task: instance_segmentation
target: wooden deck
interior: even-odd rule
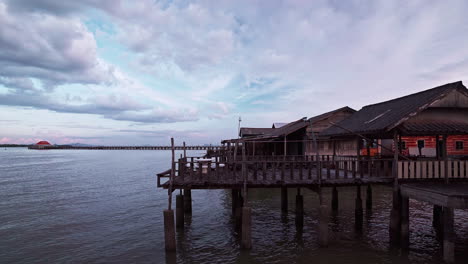
[[[349,166],[342,166],[342,169],[334,169],[335,166],[325,166],[321,163],[321,170],[317,170],[317,163],[312,161],[307,162],[303,161],[298,161],[294,162],[290,161],[262,162],[250,161],[244,162],[222,163],[216,162],[205,165],[209,168],[204,171],[196,168],[194,163],[186,162],[178,162],[177,167],[176,174],[172,183],[173,189],[189,188],[194,189],[222,189],[239,188],[246,184],[248,188],[267,188],[290,187],[311,187],[319,185],[324,186],[356,185],[361,184],[387,184],[392,183],[394,179],[391,175],[391,168],[383,166],[379,168],[373,164],[369,170],[366,165],[366,170],[358,170]],[[169,178],[171,170],[158,174],[158,187],[169,188],[169,181],[160,184],[160,178]]]

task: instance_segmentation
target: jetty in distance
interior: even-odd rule
[[[249,190],[255,188],[272,188],[281,189],[281,213],[288,214],[288,191],[296,191],[296,228],[302,229],[304,222],[304,201],[301,190],[310,190],[318,194],[320,202],[318,209],[318,242],[320,246],[329,246],[329,206],[326,201],[331,200],[331,210],[338,214],[338,202],[339,188],[343,186],[355,187],[355,230],[360,231],[363,225],[363,201],[360,188],[365,188],[365,200],[366,210],[373,210],[372,187],[376,185],[388,186],[392,191],[390,218],[384,224],[388,225],[390,246],[404,253],[410,250],[410,217],[419,217],[410,213],[409,199],[430,203],[433,207],[432,225],[443,245],[443,259],[448,263],[455,262],[455,209],[468,210],[468,89],[459,81],[391,100],[365,106],[358,111],[345,107],[310,118],[302,118],[278,127],[274,125],[270,128],[240,128],[239,138],[223,140],[221,148],[202,157],[190,157],[185,154],[176,160],[174,139],[171,139],[172,161],[168,170],[157,174],[157,186],[168,190],[168,206],[164,213],[165,251],[176,251],[176,232],[184,229],[184,215],[192,212],[191,189],[226,189],[231,191],[232,213],[240,230],[241,249],[250,250],[255,242],[252,238],[253,221]],[[332,188],[331,199],[324,199],[323,188]],[[177,188],[175,203],[175,211],[172,205],[172,194]]]
[[[27,149],[38,149],[42,150],[49,149],[63,149],[84,150],[170,150],[173,148],[170,146],[84,146],[62,145],[30,145]],[[209,150],[218,151],[221,146],[214,146],[196,145],[194,146],[174,146],[175,150]]]

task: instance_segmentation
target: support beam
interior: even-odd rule
[[[166,209],[168,210],[164,210],[164,225],[165,245],[165,250],[168,251],[176,251],[175,227],[174,220],[174,211],[170,209]]]
[[[338,211],[339,204],[338,197],[338,193],[337,188],[335,185],[332,190],[332,202],[331,200],[332,206],[332,210],[334,211]]]
[[[398,181],[398,156],[399,158],[398,147],[399,143],[398,138],[398,131],[394,130],[393,140],[394,148],[394,157],[392,167],[392,175],[394,179],[393,191],[392,208],[390,214],[389,234],[390,242],[391,247],[395,248],[399,246],[400,242],[401,218],[401,200],[400,189]]]
[[[372,197],[372,188],[370,184],[368,186],[367,184],[366,197],[366,209],[367,211],[371,211],[372,209],[373,198]]]
[[[184,210],[185,214],[191,215],[192,213],[192,202],[191,193],[191,189],[185,189],[184,192]]]
[[[298,188],[298,192],[296,196],[296,227],[301,228],[303,227],[304,216],[304,212],[303,197],[300,192],[300,188]]]
[[[433,217],[432,222],[433,228],[434,228],[438,239],[441,239],[443,236],[443,230],[442,226],[443,220],[443,207],[436,205],[434,205],[433,210]]]
[[[249,207],[243,207],[242,210],[242,221],[241,242],[241,247],[244,249],[250,249],[252,248],[251,229],[251,208]]]
[[[238,200],[239,193],[238,195],[238,190],[234,189],[232,189],[231,192],[232,211],[232,212],[234,216],[236,212],[236,208],[238,207],[238,202],[239,198]]]
[[[402,197],[401,210],[401,239],[400,243],[403,250],[405,250],[409,249],[409,198],[407,197]]]
[[[318,235],[318,242],[321,247],[327,247],[329,243],[328,224],[329,219],[328,214],[328,209],[326,205],[322,204],[319,208]]]
[[[361,199],[361,186],[357,184],[356,189],[355,210],[355,227],[358,231],[362,230],[363,218],[362,197]]]
[[[184,226],[184,199],[183,195],[179,195],[181,194],[177,195],[176,196],[176,227],[179,228],[183,228]]]
[[[282,213],[287,213],[288,209],[288,198],[287,187],[281,187],[281,209]]]
[[[444,207],[443,210],[443,257],[445,262],[449,263],[453,263],[455,259],[454,252],[454,243],[455,239],[454,232],[454,208]]]

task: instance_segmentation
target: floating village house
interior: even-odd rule
[[[392,186],[393,196],[389,222],[390,244],[403,249],[409,249],[409,198],[433,204],[433,224],[437,233],[442,234],[444,261],[454,262],[454,209],[468,209],[468,185],[462,183],[468,180],[467,140],[468,132],[468,89],[459,81],[391,100],[366,106],[358,111],[345,107],[311,118],[302,118],[284,125],[274,125],[270,128],[241,128],[238,139],[225,140],[214,158],[184,157],[176,161],[173,140],[171,169],[158,174],[158,186],[169,190],[169,207],[164,212],[166,251],[176,250],[174,219],[174,212],[171,208],[172,192],[177,189],[181,190],[176,198],[176,227],[183,228],[185,207],[191,213],[191,189],[231,189],[232,212],[241,227],[241,248],[252,249],[251,222],[252,209],[248,204],[249,195],[248,188],[281,188],[281,211],[288,215],[288,190],[296,189],[296,226],[301,227],[304,223],[302,187],[314,191],[319,195],[318,241],[321,246],[328,246],[328,226],[329,216],[327,202],[331,200],[331,209],[338,212],[338,188],[342,186],[356,187],[355,210],[355,229],[361,231],[363,222],[363,202],[361,198],[361,186],[366,186],[366,210],[372,209],[372,185],[383,185]],[[320,190],[332,187],[331,199],[321,199],[328,193]],[[161,184],[161,178],[170,178],[167,182]]]
[[[335,150],[335,155],[374,156],[393,156],[394,140],[398,142],[400,154],[408,156],[423,158],[440,158],[444,155],[455,156],[468,156],[468,91],[461,81],[444,85],[417,93],[375,104],[365,106],[360,110],[337,124],[325,130],[321,134],[322,140],[328,140]],[[324,151],[320,154],[330,154],[330,152]],[[368,139],[363,140],[363,136]]]
[[[271,128],[256,128],[244,127],[240,128],[239,135],[240,139],[225,140],[221,143],[228,143],[245,142],[247,154],[255,156],[313,156],[317,152],[314,150],[313,137],[318,137],[321,131],[331,126],[331,122],[338,122],[346,118],[357,111],[346,106],[308,119],[305,117],[289,123],[274,123]],[[328,141],[318,142],[319,149],[328,149]]]

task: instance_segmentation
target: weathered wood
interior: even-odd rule
[[[241,241],[241,247],[244,249],[250,249],[252,248],[251,227],[251,208],[249,207],[243,207],[242,210],[242,220]]]
[[[191,193],[191,189],[185,189],[184,192],[184,210],[185,214],[192,214],[192,202]]]
[[[339,204],[338,195],[338,191],[336,186],[334,186],[332,190],[332,202],[331,200],[332,205],[332,209],[333,211],[337,211],[338,209]]]
[[[168,251],[176,251],[175,227],[174,220],[174,211],[170,209],[166,209],[168,210],[164,210],[163,214],[164,216],[164,226],[165,246],[165,250]]]
[[[179,228],[183,228],[184,226],[184,199],[183,195],[179,195],[181,194],[177,195],[176,196],[176,227]]]
[[[455,259],[454,250],[455,249],[454,244],[455,239],[454,230],[454,213],[453,208],[445,207],[443,209],[443,249],[444,261],[448,263],[453,263]]]
[[[281,190],[281,209],[282,213],[287,213],[288,209],[288,194],[287,189],[286,187],[282,187]]]
[[[407,250],[409,247],[409,198],[407,197],[402,197],[401,202],[401,232],[400,236],[401,240],[400,242],[401,248]]]

